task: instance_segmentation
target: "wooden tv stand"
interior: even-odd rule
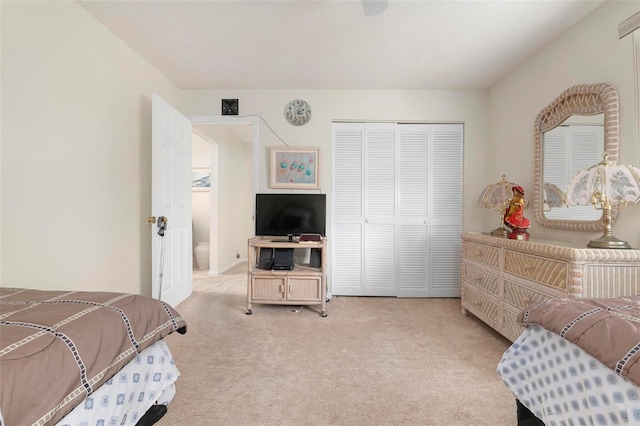
[[[252,314],[252,303],[261,304],[304,305],[321,305],[320,316],[326,317],[326,275],[327,241],[326,237],[322,237],[321,241],[307,242],[288,241],[285,237],[275,237],[259,236],[248,239],[248,246],[247,315]],[[320,249],[320,267],[314,267],[307,265],[295,264],[293,270],[274,270],[258,269],[259,253],[262,248],[266,249],[281,248],[290,248],[295,250],[308,249]]]

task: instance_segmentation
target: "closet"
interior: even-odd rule
[[[460,297],[459,273],[462,223],[463,124],[350,123],[334,122],[333,126],[331,284],[332,295],[422,297]]]

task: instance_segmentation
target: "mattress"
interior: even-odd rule
[[[186,333],[186,322],[169,304],[144,296],[124,293],[102,292],[45,291],[14,288],[0,288],[0,415],[3,424],[10,426],[19,425],[51,426],[56,424],[79,404],[88,401],[99,404],[92,395],[106,382],[116,375],[114,380],[119,380],[116,374],[145,350],[175,331]],[[129,401],[123,395],[122,404]]]
[[[153,404],[168,405],[175,394],[175,382],[180,373],[176,367],[168,346],[165,341],[160,340],[139,354],[114,376],[107,381],[91,395],[86,398],[59,422],[56,426],[109,425],[135,425],[144,414]]]
[[[515,342],[506,350],[497,368],[498,374],[519,401],[547,426],[640,424],[640,387],[621,376],[575,344],[535,323],[527,327]]]

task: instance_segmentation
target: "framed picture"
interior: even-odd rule
[[[277,188],[302,189],[320,189],[318,174],[319,168],[319,148],[297,147],[271,147],[270,174],[270,188]]]
[[[210,168],[192,168],[192,191],[210,191],[211,185],[211,172]]]

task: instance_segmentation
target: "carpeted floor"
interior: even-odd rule
[[[319,317],[319,306],[253,305],[253,315],[246,315],[246,266],[241,265],[217,277],[208,277],[201,270],[194,273],[194,294],[176,308],[188,322],[187,335],[172,334],[167,339],[181,375],[177,382],[177,394],[160,425],[210,426],[215,425],[419,425],[449,426],[516,425],[515,399],[497,375],[496,366],[509,342],[476,318],[461,316],[459,299],[406,299],[375,297],[334,297],[327,305],[328,317]]]

